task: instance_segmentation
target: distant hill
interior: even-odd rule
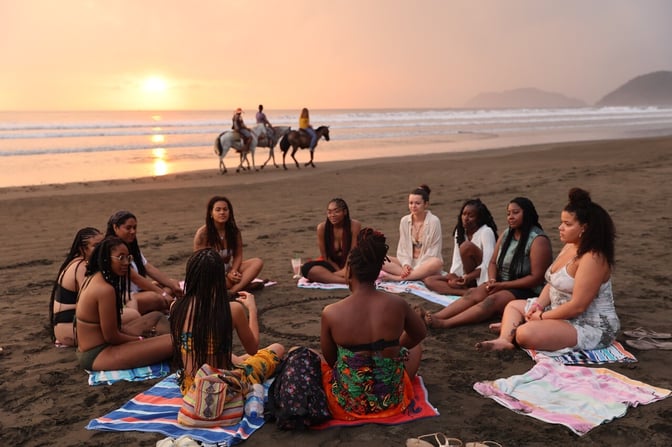
[[[464,107],[471,108],[561,108],[582,107],[587,105],[585,102],[556,93],[543,91],[535,88],[522,88],[500,92],[487,92],[479,94],[466,103]]]
[[[668,106],[672,105],[672,71],[658,71],[636,77],[610,93],[609,93],[596,103],[597,106],[644,106],[648,105],[657,106]]]

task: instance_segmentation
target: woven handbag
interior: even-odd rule
[[[244,394],[246,394],[247,383],[242,380],[240,371],[219,370],[205,363],[195,374],[192,385],[185,395],[177,419],[179,424],[191,427],[211,427],[235,425],[241,421],[244,413]]]

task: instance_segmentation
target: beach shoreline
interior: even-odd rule
[[[154,445],[162,436],[156,433],[87,431],[87,422],[116,409],[156,381],[89,387],[71,348],[55,349],[44,326],[50,290],[58,268],[78,228],[91,225],[102,230],[109,216],[119,209],[128,209],[138,216],[138,240],[148,260],[173,277],[182,278],[195,231],[203,222],[208,198],[222,194],[230,198],[243,235],[245,257],[260,256],[265,264],[260,276],[278,282],[257,294],[262,346],[277,341],[287,345],[319,346],[319,315],[323,306],[348,294],[344,291],[299,289],[292,277],[290,259],[295,253],[304,258],[317,256],[315,225],[323,220],[327,202],[334,197],[344,197],[354,218],[385,233],[393,256],[396,248],[399,220],[407,211],[407,193],[424,182],[432,188],[430,210],[442,220],[444,261],[449,262],[453,244],[451,234],[462,201],[479,196],[491,211],[500,230],[505,229],[505,205],[515,196],[526,196],[533,200],[556,254],[561,246],[556,229],[570,187],[582,187],[613,216],[617,228],[616,267],[613,277],[616,304],[623,330],[642,326],[669,333],[672,296],[669,291],[672,219],[668,205],[672,189],[672,136],[527,145],[470,152],[422,154],[417,144],[404,147],[407,156],[326,162],[316,159],[317,167],[221,175],[214,169],[162,177],[0,188],[0,205],[6,218],[0,237],[0,270],[4,279],[0,292],[0,344],[4,349],[0,362],[0,438],[12,445],[38,446],[54,444],[57,432],[59,445]],[[535,364],[521,349],[503,353],[478,353],[473,345],[492,336],[486,323],[443,331],[431,330],[425,342],[420,370],[431,402],[441,415],[398,426],[369,425],[320,431],[281,432],[270,422],[252,435],[243,445],[317,445],[349,447],[404,444],[406,438],[439,431],[466,441],[494,440],[506,447],[560,445],[598,446],[667,445],[672,437],[672,398],[628,410],[625,416],[601,425],[580,438],[563,426],[549,424],[506,409],[472,390],[474,382],[507,377],[528,371]],[[608,364],[604,367],[653,386],[671,389],[672,351],[632,351],[639,361],[633,364]],[[410,302],[436,311],[437,306],[412,295],[403,295]]]

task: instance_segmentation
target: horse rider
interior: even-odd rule
[[[303,108],[300,115],[299,122],[299,129],[304,131],[308,133],[311,139],[310,143],[309,148],[312,153],[317,143],[317,135],[310,123],[309,112],[307,108]]]
[[[256,114],[256,124],[263,124],[265,127],[266,135],[270,144],[272,140],[273,136],[273,129],[271,124],[268,120],[265,113],[263,111],[263,106],[261,103],[258,107],[258,111]]]
[[[233,116],[232,121],[232,129],[240,134],[243,140],[243,146],[242,151],[247,153],[250,149],[250,143],[252,139],[252,135],[249,129],[245,124],[242,117],[243,112],[241,108],[237,108]]]

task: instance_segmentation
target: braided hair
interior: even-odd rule
[[[470,199],[464,202],[457,217],[457,223],[453,232],[456,236],[458,246],[462,244],[466,239],[465,229],[462,222],[462,214],[467,206],[472,206],[476,208],[477,216],[477,227],[479,228],[485,225],[491,228],[496,240],[498,236],[496,224],[493,217],[485,204],[478,198],[474,199]]]
[[[125,210],[120,210],[111,216],[108,221],[105,236],[116,236],[115,226],[119,227],[125,224],[129,219],[133,219],[137,221],[137,219],[135,215],[129,211]],[[135,261],[136,270],[143,278],[147,274],[146,269],[142,260],[142,255],[136,236],[130,244],[127,244],[129,251]]]
[[[520,230],[520,237],[513,256],[509,270],[511,273],[511,279],[516,279],[521,277],[524,270],[526,246],[531,230],[535,227],[543,229],[539,221],[539,217],[535,207],[530,199],[523,197],[517,197],[508,202],[517,204],[523,210],[523,221]],[[509,230],[507,236],[500,248],[500,254],[497,261],[497,268],[498,272],[502,269],[502,265],[507,251],[514,237],[515,231]]]
[[[176,301],[171,310],[170,319],[174,350],[173,360],[177,369],[184,369],[181,350],[191,336],[191,370],[195,371],[204,363],[211,362],[214,356],[218,368],[231,369],[233,327],[231,311],[227,293],[225,277],[222,273],[224,269],[224,261],[217,251],[211,248],[204,248],[193,253],[187,261],[186,269],[184,297]]]
[[[572,188],[569,192],[569,201],[563,210],[574,214],[579,223],[586,226],[583,235],[580,239],[577,249],[577,255],[581,256],[586,253],[593,251],[601,254],[605,257],[609,265],[613,266],[615,262],[615,245],[614,243],[616,236],[615,226],[612,219],[606,210],[598,204],[592,201],[589,193],[583,189],[577,188]]]
[[[224,223],[225,230],[226,248],[232,253],[236,253],[238,242],[238,238],[240,231],[236,224],[233,207],[229,199],[224,196],[214,196],[209,201],[206,208],[205,225],[206,223],[206,240],[207,246],[220,250],[225,248],[222,243],[219,234],[212,217],[212,212],[216,203],[222,201],[226,203],[229,211],[229,219]]]
[[[384,263],[387,259],[388,246],[384,234],[369,227],[365,227],[358,232],[357,241],[357,245],[350,253],[348,260],[348,265],[351,272],[360,282],[374,282],[377,278]]]
[[[117,315],[117,322],[118,328],[121,328],[121,319],[124,305],[130,299],[131,289],[130,272],[125,276],[121,277],[115,274],[111,267],[111,255],[112,249],[118,246],[128,246],[123,240],[115,236],[108,236],[99,244],[96,247],[93,251],[88,262],[86,274],[89,280],[95,273],[100,272],[105,281],[113,287],[115,291]]]
[[[53,285],[50,298],[49,311],[49,319],[52,329],[55,325],[55,321],[53,309],[62,279],[66,269],[74,259],[81,257],[84,261],[86,248],[90,240],[94,237],[101,235],[100,231],[98,229],[91,227],[86,227],[79,230],[76,234],[69,251],[59,269],[56,280]],[[52,340],[56,340],[52,330],[51,334]]]
[[[348,205],[342,198],[335,198],[330,200],[329,204],[334,204],[344,211],[343,228],[342,252],[345,258],[349,253],[351,248],[352,236],[351,220]],[[326,254],[327,259],[332,260],[336,259],[336,255],[334,252],[334,227],[330,220],[327,218],[325,222],[325,234],[324,234]]]

